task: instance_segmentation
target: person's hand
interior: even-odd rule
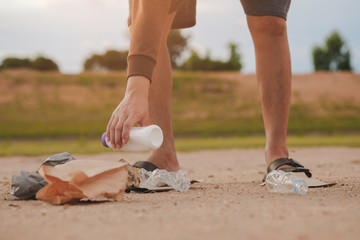
[[[150,84],[149,80],[147,78],[140,76],[132,76],[128,80],[125,97],[114,111],[111,117],[107,126],[106,135],[107,140],[110,142],[113,149],[120,149],[128,142],[130,130],[133,125],[136,124],[143,126],[147,124],[149,120],[148,105],[148,95]]]

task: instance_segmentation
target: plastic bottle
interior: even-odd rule
[[[153,171],[148,171],[144,169],[140,169],[139,174],[140,172],[140,187],[142,188],[153,189],[160,188],[163,186],[168,186],[172,188],[177,191],[183,192],[187,191],[190,187],[191,183],[189,179],[187,177],[187,173],[183,170],[179,170],[175,172],[169,172],[163,169],[156,169]]]
[[[132,127],[130,131],[129,140],[121,149],[121,150],[126,151],[147,151],[154,150],[158,149],[161,145],[163,141],[163,133],[160,127],[156,125],[148,125],[150,126],[142,127]],[[106,147],[111,148],[111,143],[107,141],[106,137],[106,133],[104,133],[101,138],[101,140],[102,144]]]
[[[307,193],[308,189],[308,186],[306,182],[302,179],[291,172],[285,172],[281,170],[274,170],[267,175],[266,180],[266,185],[267,189],[271,192],[286,193],[292,193],[303,194]]]

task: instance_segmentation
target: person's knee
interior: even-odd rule
[[[286,36],[286,23],[284,19],[279,17],[268,16],[258,17],[249,16],[248,19],[249,28],[252,33],[258,36],[267,37],[281,37]]]

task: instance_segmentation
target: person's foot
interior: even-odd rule
[[[146,161],[148,161],[155,165],[160,169],[165,169],[166,171],[173,172],[180,170],[180,167],[175,151],[167,151],[163,148],[159,148],[158,150],[152,152],[151,154]]]

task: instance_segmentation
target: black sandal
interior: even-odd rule
[[[304,167],[303,165],[296,161],[290,158],[280,158],[275,160],[268,166],[267,171],[267,173],[269,173],[274,170],[276,170],[280,167],[286,165],[288,165],[292,167],[283,168],[279,169],[285,172],[304,172],[307,177],[311,179],[312,175],[309,169],[305,168]],[[267,174],[265,174],[262,180],[264,182],[265,182]]]
[[[155,165],[147,161],[139,161],[134,164],[132,166],[136,168],[142,168],[148,171],[153,171],[159,168]]]

